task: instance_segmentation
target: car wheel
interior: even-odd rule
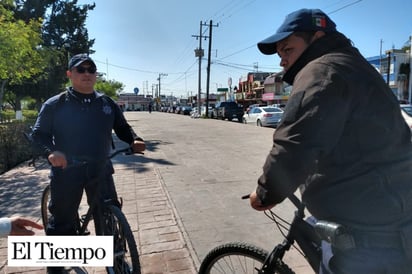
[[[262,124],[260,120],[257,120],[257,126],[262,127]]]

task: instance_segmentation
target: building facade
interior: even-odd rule
[[[385,81],[400,101],[406,101],[410,102],[409,85],[410,66],[411,58],[409,53],[402,50],[393,49],[385,52],[385,54],[381,56],[375,56],[367,58],[368,62],[380,73]]]
[[[244,76],[239,79],[238,87],[234,89],[235,95],[235,99],[237,103],[243,105],[244,108],[246,108],[250,105],[255,104],[264,104],[263,98],[263,94],[265,93],[264,85],[265,79],[274,73],[271,72],[251,72]]]

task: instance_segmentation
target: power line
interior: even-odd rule
[[[358,3],[364,0],[357,0],[357,1],[350,3],[342,7],[332,11],[327,14],[331,14],[339,11],[353,5]]]

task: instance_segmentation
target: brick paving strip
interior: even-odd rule
[[[196,274],[195,265],[199,262],[192,259],[193,250],[173,205],[164,187],[160,176],[151,163],[145,163],[144,168],[141,162],[132,167],[118,163],[115,167],[115,180],[118,193],[123,200],[123,211],[126,215],[135,237],[138,247],[143,274],[159,274],[163,273],[180,274]],[[29,167],[24,163],[18,167],[0,176],[0,197],[1,205],[0,216],[10,216],[14,214],[29,216],[36,220],[40,221],[40,203],[41,191],[48,182],[48,166],[44,163],[37,168]],[[45,273],[45,268],[20,268],[7,266],[7,238],[0,238],[0,273],[29,273],[33,274]],[[88,268],[84,269],[74,268],[69,273],[105,273],[104,268]],[[38,233],[39,236],[45,233]]]
[[[164,273],[183,274],[192,274],[196,273],[190,251],[190,247],[187,243],[178,220],[176,211],[164,188],[160,177],[157,171],[153,167],[143,173],[139,172],[117,172],[119,177],[116,178],[119,196],[123,197],[124,205],[123,210],[126,213],[140,247],[139,249],[143,273],[146,274]],[[122,176],[133,176],[136,183],[135,193],[133,193],[127,188],[129,179],[126,179]],[[131,218],[136,209],[127,207],[132,201],[136,201],[137,211],[137,221]],[[138,233],[136,233],[136,225],[138,228]],[[123,187],[122,182],[126,182]]]

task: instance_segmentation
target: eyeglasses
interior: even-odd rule
[[[78,66],[77,68],[76,66],[76,69],[77,73],[82,74],[86,72],[86,71],[91,74],[97,73],[95,72],[97,71],[96,67],[93,66],[89,67]]]

